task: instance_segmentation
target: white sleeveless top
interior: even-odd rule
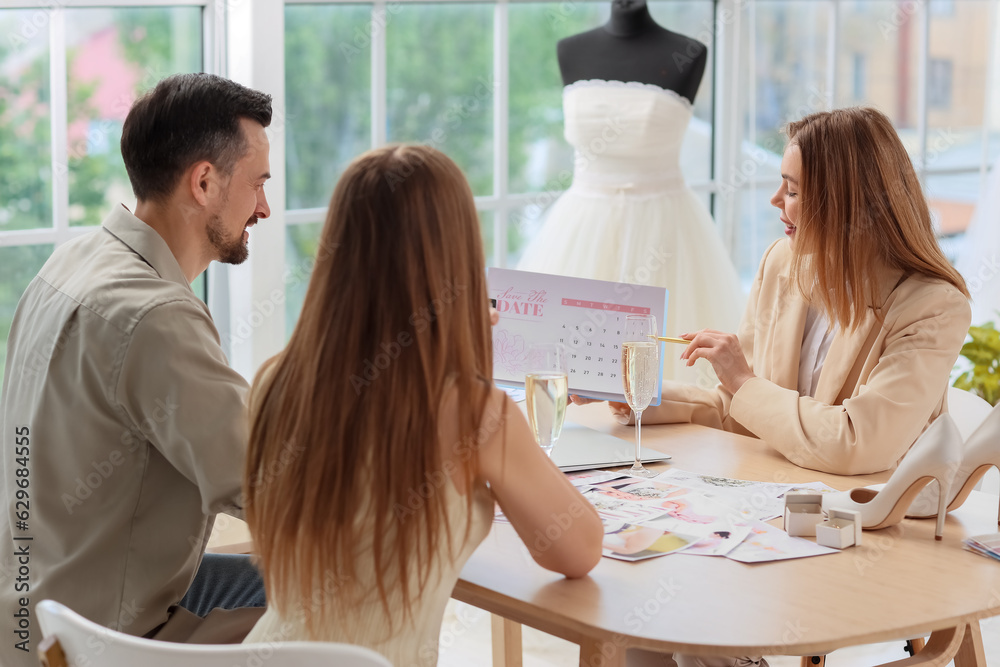
[[[405,620],[401,609],[402,591],[398,588],[387,591],[391,613],[387,616],[378,595],[372,559],[359,558],[357,580],[348,582],[338,581],[331,570],[318,577],[315,593],[311,599],[296,601],[294,611],[285,617],[271,605],[247,637],[244,642],[307,641],[343,642],[368,647],[382,654],[397,667],[430,667],[437,664],[439,635],[444,609],[465,562],[490,531],[494,509],[494,499],[485,484],[481,483],[472,489],[473,497],[470,530],[466,537],[467,498],[458,492],[449,478],[440,486],[435,486],[435,491],[445,493],[454,558],[449,557],[443,526],[439,546],[429,581],[422,595],[413,601],[411,615]],[[301,610],[308,605],[323,605],[331,616],[318,637],[308,635]],[[346,597],[356,601],[347,609],[339,610],[323,601],[342,600]],[[360,553],[373,553],[371,535],[369,531],[358,548]],[[364,522],[368,514],[359,506],[359,521]],[[411,581],[416,580],[416,564],[411,569]]]

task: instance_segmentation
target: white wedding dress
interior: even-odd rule
[[[611,281],[663,286],[669,290],[667,322],[657,324],[662,334],[672,336],[705,328],[735,332],[743,312],[744,298],[734,268],[707,209],[685,183],[679,164],[681,144],[693,112],[689,101],[673,92],[653,85],[595,80],[575,82],[564,89],[565,138],[576,150],[573,184],[549,210],[539,232],[532,240],[517,268],[523,270]],[[699,361],[696,368],[685,368],[678,359],[681,348],[667,346],[664,362],[664,378],[714,385],[708,364]]]

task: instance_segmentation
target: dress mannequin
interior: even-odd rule
[[[656,324],[668,336],[709,328],[726,331],[735,329],[745,302],[736,272],[706,207],[685,183],[680,164],[682,143],[693,115],[693,101],[704,73],[708,52],[704,44],[655,24],[643,0],[613,0],[610,22],[603,26],[559,41],[557,55],[564,84],[563,101],[566,140],[575,150],[573,182],[546,213],[546,219],[525,250],[518,267],[522,270],[623,283],[654,285],[668,288],[667,320]],[[668,353],[662,360],[664,378],[712,387],[718,381],[705,365],[687,368]]]
[[[557,55],[564,86],[582,80],[632,81],[654,85],[675,92],[693,103],[704,73],[708,52],[707,47],[699,41],[668,30],[657,24],[650,14],[645,0],[613,0],[610,20],[604,26],[563,39],[557,44]]]

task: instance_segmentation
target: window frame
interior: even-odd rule
[[[493,97],[493,194],[474,197],[477,209],[493,215],[493,253],[486,261],[491,266],[506,267],[508,254],[507,231],[511,212],[529,206],[551,201],[563,191],[546,191],[523,193],[511,192],[509,186],[509,7],[512,2],[528,4],[534,0],[494,0],[493,60],[493,77],[497,84]],[[372,138],[370,148],[386,144],[385,128],[387,79],[386,72],[386,30],[372,30],[370,47],[372,56],[371,75]],[[384,25],[387,3],[383,0],[368,2],[356,0],[287,0],[284,5],[372,5],[371,25]],[[286,211],[286,223],[291,225],[322,223],[325,218],[326,208],[290,209]],[[696,193],[712,193],[716,189],[710,181],[699,180],[689,184]],[[392,4],[438,4],[441,0],[393,0]],[[735,1],[743,3],[747,0],[704,0],[706,4],[713,2],[717,5]],[[605,0],[574,0],[574,2],[601,2]],[[442,0],[445,2],[462,2],[463,0]],[[713,151],[716,142],[713,133]]]
[[[71,227],[69,223],[69,175],[59,166],[68,164],[68,89],[66,35],[66,11],[74,9],[172,7],[196,6],[202,8],[202,59],[203,71],[217,73],[224,72],[224,62],[216,56],[221,45],[217,29],[221,23],[215,18],[221,15],[226,0],[61,0],[57,2],[44,2],[20,0],[0,0],[0,10],[32,10],[42,15],[43,26],[34,25],[47,29],[49,38],[49,75],[50,97],[52,200],[52,226],[38,229],[0,231],[0,246],[52,244],[56,247],[74,238],[93,230],[93,226]]]
[[[739,72],[746,68],[754,69],[753,41],[757,9],[762,0],[712,0],[714,5],[713,29],[715,46],[712,137],[713,153],[710,179],[689,182],[694,193],[707,194],[726,249],[732,254],[739,231],[739,193],[758,188],[777,188],[780,183],[776,175],[753,174],[732,193],[721,175],[738,172],[741,159],[739,147],[745,139],[753,145],[756,111],[753,86],[739,86]],[[494,181],[492,195],[475,197],[478,210],[493,214],[493,252],[487,263],[500,267],[506,266],[508,254],[507,239],[510,212],[534,204],[552,201],[560,192],[548,191],[529,193],[510,192],[508,184],[509,124],[508,72],[510,51],[508,8],[512,2],[528,2],[532,0],[494,0],[494,78],[499,84],[493,99],[493,143]],[[983,126],[984,156],[978,168],[928,168],[925,164],[928,146],[928,76],[930,21],[935,14],[931,8],[932,0],[915,0],[919,47],[917,106],[918,150],[913,163],[923,186],[930,176],[979,173],[984,181],[988,168],[988,125]],[[372,148],[385,144],[386,64],[386,30],[373,30],[371,44],[371,60]],[[831,109],[838,92],[838,46],[844,0],[809,0],[826,5],[831,18],[827,32],[825,109]],[[361,3],[356,0],[287,0],[286,5],[372,4],[372,25],[383,25],[387,2]],[[325,215],[325,207],[287,210],[286,224],[322,223]],[[740,63],[740,44],[743,39],[751,40],[750,63]],[[996,26],[998,0],[984,0],[990,4],[991,25]],[[749,114],[749,131],[743,132],[741,108]],[[427,0],[393,0],[400,4],[423,4]],[[575,0],[579,2],[598,2],[603,0]],[[757,230],[750,230],[748,234],[752,238]],[[989,72],[987,84],[995,73]]]
[[[50,42],[50,77],[52,108],[53,225],[43,229],[0,231],[0,246],[51,244],[57,246],[92,229],[68,226],[68,179],[58,173],[58,165],[67,163],[65,16],[66,9],[109,7],[197,6],[202,8],[203,43],[203,71],[224,75],[272,94],[275,102],[275,121],[270,129],[272,179],[266,187],[273,212],[268,224],[255,227],[253,244],[268,251],[253,253],[245,266],[233,267],[213,263],[208,272],[208,301],[233,366],[248,378],[266,358],[280,351],[286,339],[284,316],[260,317],[259,305],[273,303],[285,286],[285,227],[324,221],[325,208],[285,209],[284,83],[284,13],[286,5],[370,4],[372,25],[385,25],[388,2],[348,0],[185,0],[0,0],[0,9],[28,9],[45,13]],[[743,141],[753,144],[755,123],[754,86],[740,74],[755,71],[753,42],[757,9],[765,0],[706,0],[713,3],[713,69],[712,154],[710,179],[689,183],[694,192],[707,195],[726,250],[733,256],[739,232],[756,233],[756,220],[748,231],[737,229],[743,192],[779,186],[778,174],[752,174],[734,188],[723,176],[740,172]],[[504,267],[508,257],[507,232],[511,211],[552,200],[558,192],[513,193],[509,191],[509,9],[511,2],[532,2],[528,0],[494,0],[493,75],[499,85],[493,97],[493,193],[475,198],[477,207],[493,216],[493,252],[488,263]],[[931,176],[979,173],[984,184],[989,167],[989,120],[996,76],[995,58],[990,57],[985,83],[992,89],[985,97],[982,158],[978,167],[928,168],[928,60],[933,0],[916,0],[918,51],[917,129],[919,141],[913,163],[923,186]],[[386,143],[386,30],[371,31],[371,147]],[[837,99],[839,41],[843,11],[849,0],[809,0],[826,5],[832,18],[827,28],[826,109]],[[981,0],[989,3],[991,56],[997,50],[999,0]],[[233,344],[245,322],[250,324],[249,344],[238,350]],[[750,39],[749,61],[744,58],[741,46]],[[393,0],[393,4],[423,4],[417,0]]]

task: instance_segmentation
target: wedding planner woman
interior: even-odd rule
[[[760,437],[795,464],[820,471],[851,475],[891,469],[928,425],[946,410],[947,383],[970,324],[969,294],[961,276],[949,264],[934,238],[928,208],[909,157],[887,117],[872,108],[849,108],[811,115],[788,126],[789,143],[782,161],[782,184],[771,201],[779,210],[787,238],[773,243],[762,259],[738,335],[708,330],[682,336],[692,341],[679,356],[689,364],[702,357],[711,363],[721,383],[713,390],[665,382],[662,404],[643,413],[645,423],[693,422]],[[627,406],[614,405],[620,419],[627,417]]]
[[[643,411],[643,423],[693,422],[761,438],[798,466],[839,474],[863,474],[892,468],[927,426],[946,410],[948,379],[972,319],[965,282],[940,251],[931,228],[929,211],[909,158],[887,116],[871,108],[849,108],[810,115],[787,126],[789,141],[781,163],[782,184],[770,201],[779,209],[787,238],[773,243],[762,258],[738,335],[711,330],[682,335],[691,341],[679,356],[690,365],[702,357],[711,363],[721,383],[713,390],[665,381],[662,404]],[[767,667],[763,657],[699,657],[674,654],[678,667]],[[629,667],[669,665],[668,657],[636,651]],[[625,423],[631,414],[627,405],[611,403],[612,410]]]
[[[251,397],[251,435],[245,481],[247,518],[260,560],[269,607],[246,641],[335,640],[372,647],[397,665],[435,665],[443,610],[464,563],[490,530],[496,500],[538,564],[569,577],[583,577],[600,560],[603,531],[596,512],[538,447],[521,412],[492,382],[491,336],[482,242],[473,196],[458,167],[442,153],[424,146],[394,146],[368,152],[349,165],[334,192],[301,316],[285,350],[267,363],[255,381]]]

